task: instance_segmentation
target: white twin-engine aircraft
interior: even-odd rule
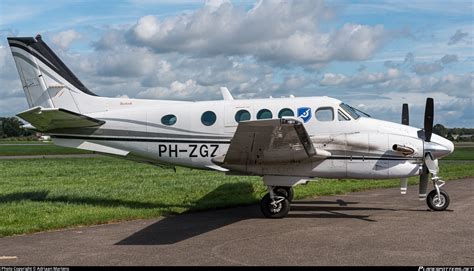
[[[294,193],[292,186],[304,184],[314,178],[401,179],[401,193],[406,194],[408,177],[420,175],[419,198],[426,201],[430,209],[437,211],[444,210],[449,206],[449,195],[439,188],[445,183],[437,176],[439,159],[453,152],[454,147],[452,142],[432,133],[434,105],[431,98],[427,99],[424,129],[408,126],[408,106],[404,103],[401,124],[374,119],[357,109],[334,98],[322,97],[234,100],[227,88],[221,88],[223,100],[193,102],[99,97],[84,86],[39,36],[33,37],[12,37],[8,40],[30,108],[17,115],[31,124],[27,127],[49,134],[57,145],[93,151],[157,165],[178,166],[223,171],[229,174],[262,176],[268,192],[261,201],[261,210],[267,218],[281,218],[287,216]],[[427,195],[429,174],[435,188]]]

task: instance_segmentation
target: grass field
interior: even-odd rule
[[[97,224],[141,218],[148,218],[193,211],[242,205],[257,203],[266,191],[260,179],[256,177],[229,176],[216,172],[178,168],[176,173],[172,170],[106,157],[84,159],[38,159],[0,160],[0,236],[6,236],[83,225]],[[385,181],[364,181],[350,180],[334,181],[323,180],[296,187],[296,199],[319,195],[331,195],[382,187],[395,187],[399,185],[399,180]],[[474,162],[440,161],[441,173],[445,179],[455,179],[474,175]],[[409,184],[415,184],[418,178],[412,178]]]
[[[86,154],[92,152],[77,149],[58,146],[51,143],[44,143],[37,141],[0,141],[0,156],[33,155],[44,155],[67,154]]]
[[[35,141],[17,140],[0,140],[0,145],[5,144],[37,144],[41,145],[48,144],[52,144],[52,142],[48,141],[47,142],[41,141]]]
[[[474,146],[462,147],[457,146],[457,147],[453,153],[444,159],[449,160],[474,160]]]

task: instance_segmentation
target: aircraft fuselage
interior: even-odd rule
[[[282,175],[337,178],[372,178],[377,179],[405,177],[419,175],[423,156],[423,142],[418,135],[420,129],[408,126],[361,116],[356,119],[341,107],[341,100],[325,97],[304,97],[299,98],[286,98],[168,103],[167,101],[152,101],[129,99],[109,99],[109,104],[116,104],[106,111],[88,114],[92,117],[107,121],[103,126],[96,128],[64,129],[50,133],[56,144],[68,146],[78,146],[83,140],[119,150],[129,151],[128,156],[133,159],[159,164],[175,165],[196,168],[226,170],[212,163],[212,158],[225,154],[238,124],[235,113],[244,110],[248,112],[251,120],[256,120],[261,110],[269,110],[259,117],[268,117],[277,118],[281,110],[289,108],[296,116],[301,115],[306,129],[315,147],[329,151],[332,155],[327,159],[294,164],[284,167],[280,164],[268,165],[246,165],[232,170],[257,175]],[[395,144],[407,146],[413,149],[413,153],[407,154],[391,149]],[[208,111],[215,113],[215,122],[203,124],[203,114]],[[173,123],[164,123],[163,118],[170,115],[174,116]],[[441,137],[434,136],[432,141],[443,141]]]

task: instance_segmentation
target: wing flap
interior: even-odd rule
[[[72,128],[91,127],[103,125],[105,121],[100,120],[77,113],[65,109],[59,108],[49,108],[35,107],[20,113],[17,116],[27,121],[36,128],[40,131],[44,132],[55,129],[62,128]]]
[[[299,120],[292,118],[284,118],[282,119],[260,120],[254,121],[240,122],[235,133],[225,157],[216,157],[213,161],[217,164],[224,165],[256,165],[298,162],[314,159],[324,159],[332,154],[326,151],[314,148],[309,136],[306,131],[303,125]]]

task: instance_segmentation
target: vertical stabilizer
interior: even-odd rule
[[[80,112],[77,102],[88,97],[97,96],[85,87],[82,83],[72,72],[46,44],[39,34],[35,38],[31,37],[10,37],[8,40],[29,106],[32,107],[40,106],[46,108],[64,108],[76,112]]]

